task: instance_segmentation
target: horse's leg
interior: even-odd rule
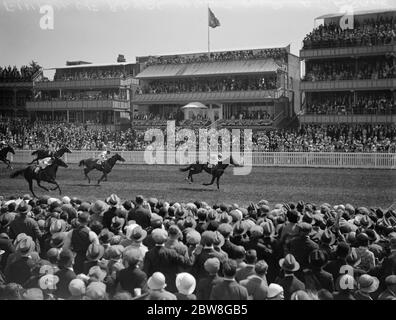
[[[29,163],[27,164],[29,165],[34,164],[32,163],[37,162],[38,164],[38,159],[39,161],[38,156],[37,158],[33,160]]]
[[[59,194],[61,195],[61,190],[59,184],[54,180],[50,181],[48,181],[49,183],[57,185],[56,186],[56,187],[49,189],[53,191],[57,189],[59,190]]]
[[[214,183],[215,179],[215,175],[212,175],[212,178],[210,183],[204,183],[202,184],[207,186],[208,185],[212,185]]]
[[[219,182],[220,176],[217,176],[216,182],[217,184],[217,189],[219,189]]]
[[[41,181],[39,180],[35,180],[37,181],[37,185],[41,188],[47,191],[48,193],[49,189],[45,187],[40,184]]]
[[[6,158],[7,164],[7,168],[8,168],[12,170],[13,169],[11,165],[11,161],[7,159]]]
[[[88,173],[92,170],[88,168],[85,168],[84,171],[85,176],[89,183],[91,182],[90,177],[89,178]]]
[[[98,186],[103,179],[104,179],[105,175],[105,173],[103,173],[103,174],[97,182]]]
[[[28,181],[30,191],[31,191],[32,194],[36,199],[37,197],[34,192],[33,189],[33,184],[31,179],[27,180],[29,179],[25,179]]]

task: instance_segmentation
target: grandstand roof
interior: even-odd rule
[[[64,66],[49,68],[44,68],[47,70],[66,69],[81,68],[93,68],[98,67],[117,66],[121,66],[135,64],[132,62],[124,62],[122,63],[103,63],[95,64],[91,63],[75,65]]]
[[[268,59],[248,60],[209,62],[182,64],[176,64],[154,65],[148,67],[136,76],[136,78],[141,79],[176,77],[201,76],[212,75],[218,75],[216,76],[233,74],[268,73],[276,72],[281,67],[271,58]]]
[[[364,10],[353,12],[354,15],[362,15],[377,14],[381,14],[395,12],[396,14],[396,8],[388,8],[390,9],[386,9],[378,10],[379,9],[371,10]],[[344,15],[346,13],[339,13],[328,14],[317,17],[315,20],[318,19],[324,19],[340,17]]]

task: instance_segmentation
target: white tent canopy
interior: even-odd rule
[[[181,109],[208,109],[208,107],[203,104],[199,102],[190,102],[190,103],[182,107]]]

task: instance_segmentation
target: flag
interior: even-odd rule
[[[218,26],[220,26],[220,22],[219,21],[211,10],[212,9],[208,8],[208,20],[209,20],[208,22],[210,27],[215,28]]]

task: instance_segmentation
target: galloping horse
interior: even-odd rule
[[[192,164],[187,167],[178,169],[183,172],[188,171],[189,171],[188,177],[185,179],[188,180],[190,184],[194,181],[192,177],[194,174],[198,174],[204,171],[212,175],[212,179],[210,183],[203,183],[203,185],[212,185],[216,179],[217,189],[219,189],[219,182],[220,178],[224,173],[227,167],[231,164],[237,167],[241,166],[235,162],[231,156],[230,159],[230,163],[228,164],[219,163],[211,168],[206,164],[202,164],[198,163]]]
[[[38,164],[38,160],[40,160],[49,157],[59,158],[63,156],[65,152],[66,153],[72,153],[69,148],[65,147],[63,147],[54,152],[52,152],[48,150],[40,149],[35,151],[30,154],[38,156],[28,164],[30,165],[37,161]]]
[[[10,151],[12,154],[16,154],[15,153],[14,149],[10,146],[9,145],[0,150],[0,160],[6,164],[8,169],[9,168],[12,169],[11,165],[11,161],[7,159],[7,155]]]
[[[58,189],[61,195],[61,190],[59,185],[55,180],[57,172],[58,167],[62,167],[67,168],[67,164],[60,158],[53,158],[52,163],[43,169],[37,170],[38,166],[34,165],[30,165],[24,169],[19,170],[11,174],[10,178],[14,178],[19,175],[24,174],[24,176],[29,185],[29,188],[35,198],[36,196],[33,191],[32,184],[33,180],[37,180],[37,185],[48,192],[49,189],[41,185],[40,182],[43,181],[47,182],[51,184],[55,184],[56,186],[50,190],[54,190]]]
[[[125,159],[121,157],[117,152],[116,154],[109,158],[110,159],[105,160],[103,164],[99,164],[97,158],[90,158],[83,160],[79,161],[79,166],[85,166],[84,170],[84,174],[90,184],[91,180],[88,175],[89,172],[94,169],[95,169],[104,173],[98,181],[98,186],[102,180],[107,181],[107,174],[110,173],[116,162],[119,161],[123,162],[126,160]]]

